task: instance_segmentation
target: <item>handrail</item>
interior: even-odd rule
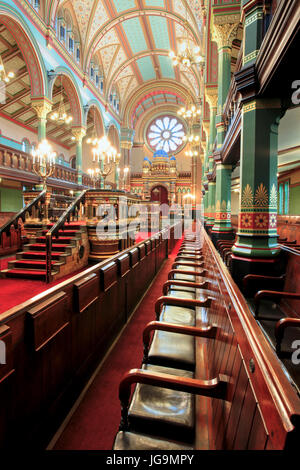
[[[0,242],[1,244],[3,232],[7,234],[10,230],[12,224],[16,229],[18,226],[18,220],[21,218],[24,223],[25,219],[25,217],[27,212],[29,212],[30,216],[33,208],[37,206],[37,204],[43,200],[45,196],[47,190],[43,190],[40,194],[27,205],[22,209],[8,221],[0,228]]]
[[[293,422],[294,412],[298,417],[300,414],[300,400],[283,370],[272,349],[249,309],[245,299],[239,290],[225,266],[207,233],[203,228],[204,239],[204,243],[206,243],[215,262],[220,275],[219,284],[223,284],[228,294],[227,303],[230,313],[230,319],[237,335],[241,337],[247,338],[247,342],[240,342],[240,349],[246,364],[250,364],[250,360],[255,366],[255,373],[252,372],[251,379],[252,383],[257,390],[260,389],[259,375],[264,375],[265,381],[269,396],[275,405],[273,416],[269,415],[270,419],[277,419],[280,415],[280,424],[284,423],[285,428],[290,431],[294,428]],[[266,408],[268,402],[266,400],[261,405],[263,413],[266,413]]]
[[[69,206],[64,212],[58,220],[53,226],[46,234],[46,281],[48,284],[51,280],[52,253],[52,237],[58,235],[58,231],[63,227],[64,227],[65,223],[70,221],[71,216],[76,210],[84,200],[87,190],[83,190],[79,195]]]

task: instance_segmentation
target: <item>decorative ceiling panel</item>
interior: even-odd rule
[[[168,78],[175,79],[175,74],[174,69],[168,56],[164,56],[160,55],[158,57],[160,65],[161,73],[163,77],[164,78]]]
[[[170,42],[169,38],[167,22],[166,18],[161,17],[157,16],[150,16],[149,19],[156,48],[170,50]]]
[[[140,22],[139,18],[132,18],[122,22],[122,26],[124,30],[133,54],[137,54],[139,52],[147,50],[147,45],[143,30]]]
[[[73,7],[76,12],[77,20],[80,33],[83,42],[84,41],[85,41],[87,29],[88,27],[92,9],[94,2],[94,0],[73,0]]]
[[[142,77],[144,81],[150,80],[156,78],[156,74],[153,65],[152,61],[150,56],[146,56],[141,58],[136,61],[140,71]]]
[[[126,11],[126,10],[136,8],[136,5],[135,0],[113,0],[114,5],[117,12],[120,13]]]

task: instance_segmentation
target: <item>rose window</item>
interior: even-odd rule
[[[163,150],[168,153],[171,152],[175,152],[183,143],[182,139],[185,134],[183,125],[177,118],[165,116],[157,119],[149,126],[148,133],[148,142],[152,149],[157,150]]]

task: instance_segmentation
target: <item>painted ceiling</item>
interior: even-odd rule
[[[107,96],[113,84],[118,86],[122,106],[135,89],[152,80],[155,88],[155,80],[166,79],[172,82],[178,82],[188,88],[195,97],[199,96],[199,70],[186,70],[179,66],[173,67],[168,54],[171,49],[176,51],[179,41],[189,36],[193,43],[201,46],[201,32],[202,28],[200,0],[135,0],[66,0],[60,2],[59,7],[68,8],[77,23],[83,49],[84,66],[87,70],[92,57],[96,54],[102,64],[106,85]]]

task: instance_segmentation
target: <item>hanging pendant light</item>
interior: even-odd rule
[[[13,78],[15,76],[13,72],[9,71],[11,72],[6,73],[6,72],[3,61],[1,55],[0,56],[0,81],[5,81],[3,82],[8,83],[12,77]]]
[[[68,124],[73,120],[72,116],[67,114],[64,102],[63,92],[62,77],[60,75],[61,81],[60,85],[61,89],[61,94],[59,106],[57,111],[53,112],[50,117],[52,121],[56,121],[59,124]]]

